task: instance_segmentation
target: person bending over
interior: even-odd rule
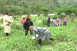
[[[34,36],[30,39],[34,39],[36,37],[38,38],[38,42],[41,46],[42,44],[41,39],[44,40],[48,39],[54,41],[53,37],[52,39],[51,37],[51,33],[47,28],[36,26],[30,26],[29,28],[30,30],[35,32],[36,33],[35,36]]]

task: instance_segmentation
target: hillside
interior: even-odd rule
[[[27,11],[26,9],[28,9],[28,12],[31,11],[32,9],[35,9],[34,7],[38,6],[38,7],[45,7],[49,9],[49,11],[51,11],[59,7],[60,7],[58,2],[57,2],[57,0],[0,0],[0,6],[1,8],[0,8],[0,13],[5,13],[6,11],[14,12],[14,11],[17,11],[18,12],[18,11],[22,11],[23,7],[25,9],[25,11]],[[17,8],[17,10],[14,9]],[[18,10],[19,8],[20,10]],[[15,8],[14,7],[15,7]],[[10,9],[11,8],[11,9]],[[21,8],[22,8],[22,9]],[[13,9],[13,10],[12,9]],[[39,9],[38,9],[39,10]],[[17,10],[18,10],[18,11]],[[35,10],[34,10],[35,11]],[[33,11],[32,12],[33,12]],[[26,13],[26,12],[25,12]]]
[[[58,0],[54,1],[56,0],[10,0],[12,1],[8,0],[10,1],[6,1],[6,3],[9,2],[11,2],[6,5],[10,5],[19,6],[24,6],[25,5],[29,7],[31,6],[40,5],[44,7],[54,7],[52,6],[56,7],[60,6],[59,5],[57,1]]]
[[[76,2],[77,4],[77,0],[59,0],[57,1],[61,4],[59,5],[63,7],[64,6],[66,6],[77,7]]]

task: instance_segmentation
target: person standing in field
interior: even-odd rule
[[[9,34],[11,31],[11,26],[12,22],[13,22],[9,16],[9,15],[8,11],[3,19],[4,29],[5,34],[6,32],[6,36],[9,36]]]
[[[63,25],[66,26],[67,24],[68,19],[67,18],[65,15],[63,21],[64,21]]]
[[[25,30],[25,35],[28,35],[29,26],[33,26],[33,22],[28,18],[27,18],[23,25],[23,26]],[[30,29],[31,36],[33,33]]]
[[[50,21],[52,22],[52,26],[57,26],[57,21],[55,17]]]
[[[59,17],[57,18],[58,26],[62,25],[61,24],[61,18]]]
[[[47,21],[47,26],[51,27],[50,26],[50,16]]]
[[[30,16],[29,18],[29,13],[26,18],[27,19],[28,17],[31,21],[32,20]]]
[[[42,41],[40,40],[44,40],[48,39],[54,41],[53,37],[52,39],[51,37],[51,33],[47,28],[36,26],[30,26],[29,28],[30,30],[35,32],[36,33],[35,36],[34,36],[30,39],[35,39],[37,36],[38,42],[41,46],[42,45]]]
[[[24,15],[23,18],[21,21],[22,27],[23,32],[24,30],[24,29],[23,25],[26,20]]]

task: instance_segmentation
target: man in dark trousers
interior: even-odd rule
[[[47,26],[50,27],[50,16],[47,21]]]
[[[53,37],[52,39],[51,37],[51,33],[47,28],[36,26],[30,26],[29,28],[30,30],[35,32],[36,33],[34,37],[30,38],[33,39],[36,37],[38,38],[38,42],[41,46],[42,44],[41,39],[44,40],[48,39],[54,41]]]
[[[25,30],[25,35],[28,35],[29,26],[33,26],[33,22],[28,18],[27,17],[26,21],[25,21],[23,26]],[[31,36],[33,33],[30,29]]]

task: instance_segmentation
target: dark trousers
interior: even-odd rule
[[[39,45],[43,46],[42,45],[42,42],[40,38],[38,41]],[[48,39],[54,41],[54,39],[52,38]]]
[[[28,35],[28,30],[30,29],[26,29],[25,31],[25,35]],[[33,34],[32,30],[31,32],[30,30],[31,36]]]
[[[42,42],[40,38],[38,41],[39,45],[41,45],[42,47]]]
[[[67,22],[63,22],[65,23],[62,25],[66,26],[67,24]]]
[[[53,38],[48,39],[54,41],[54,38]]]
[[[6,33],[6,36],[9,36],[9,33]]]
[[[47,26],[50,27],[50,25],[51,24],[47,23]]]
[[[38,41],[39,45],[43,46],[42,45],[42,42],[40,38]],[[48,39],[54,41],[54,38],[53,38]]]

